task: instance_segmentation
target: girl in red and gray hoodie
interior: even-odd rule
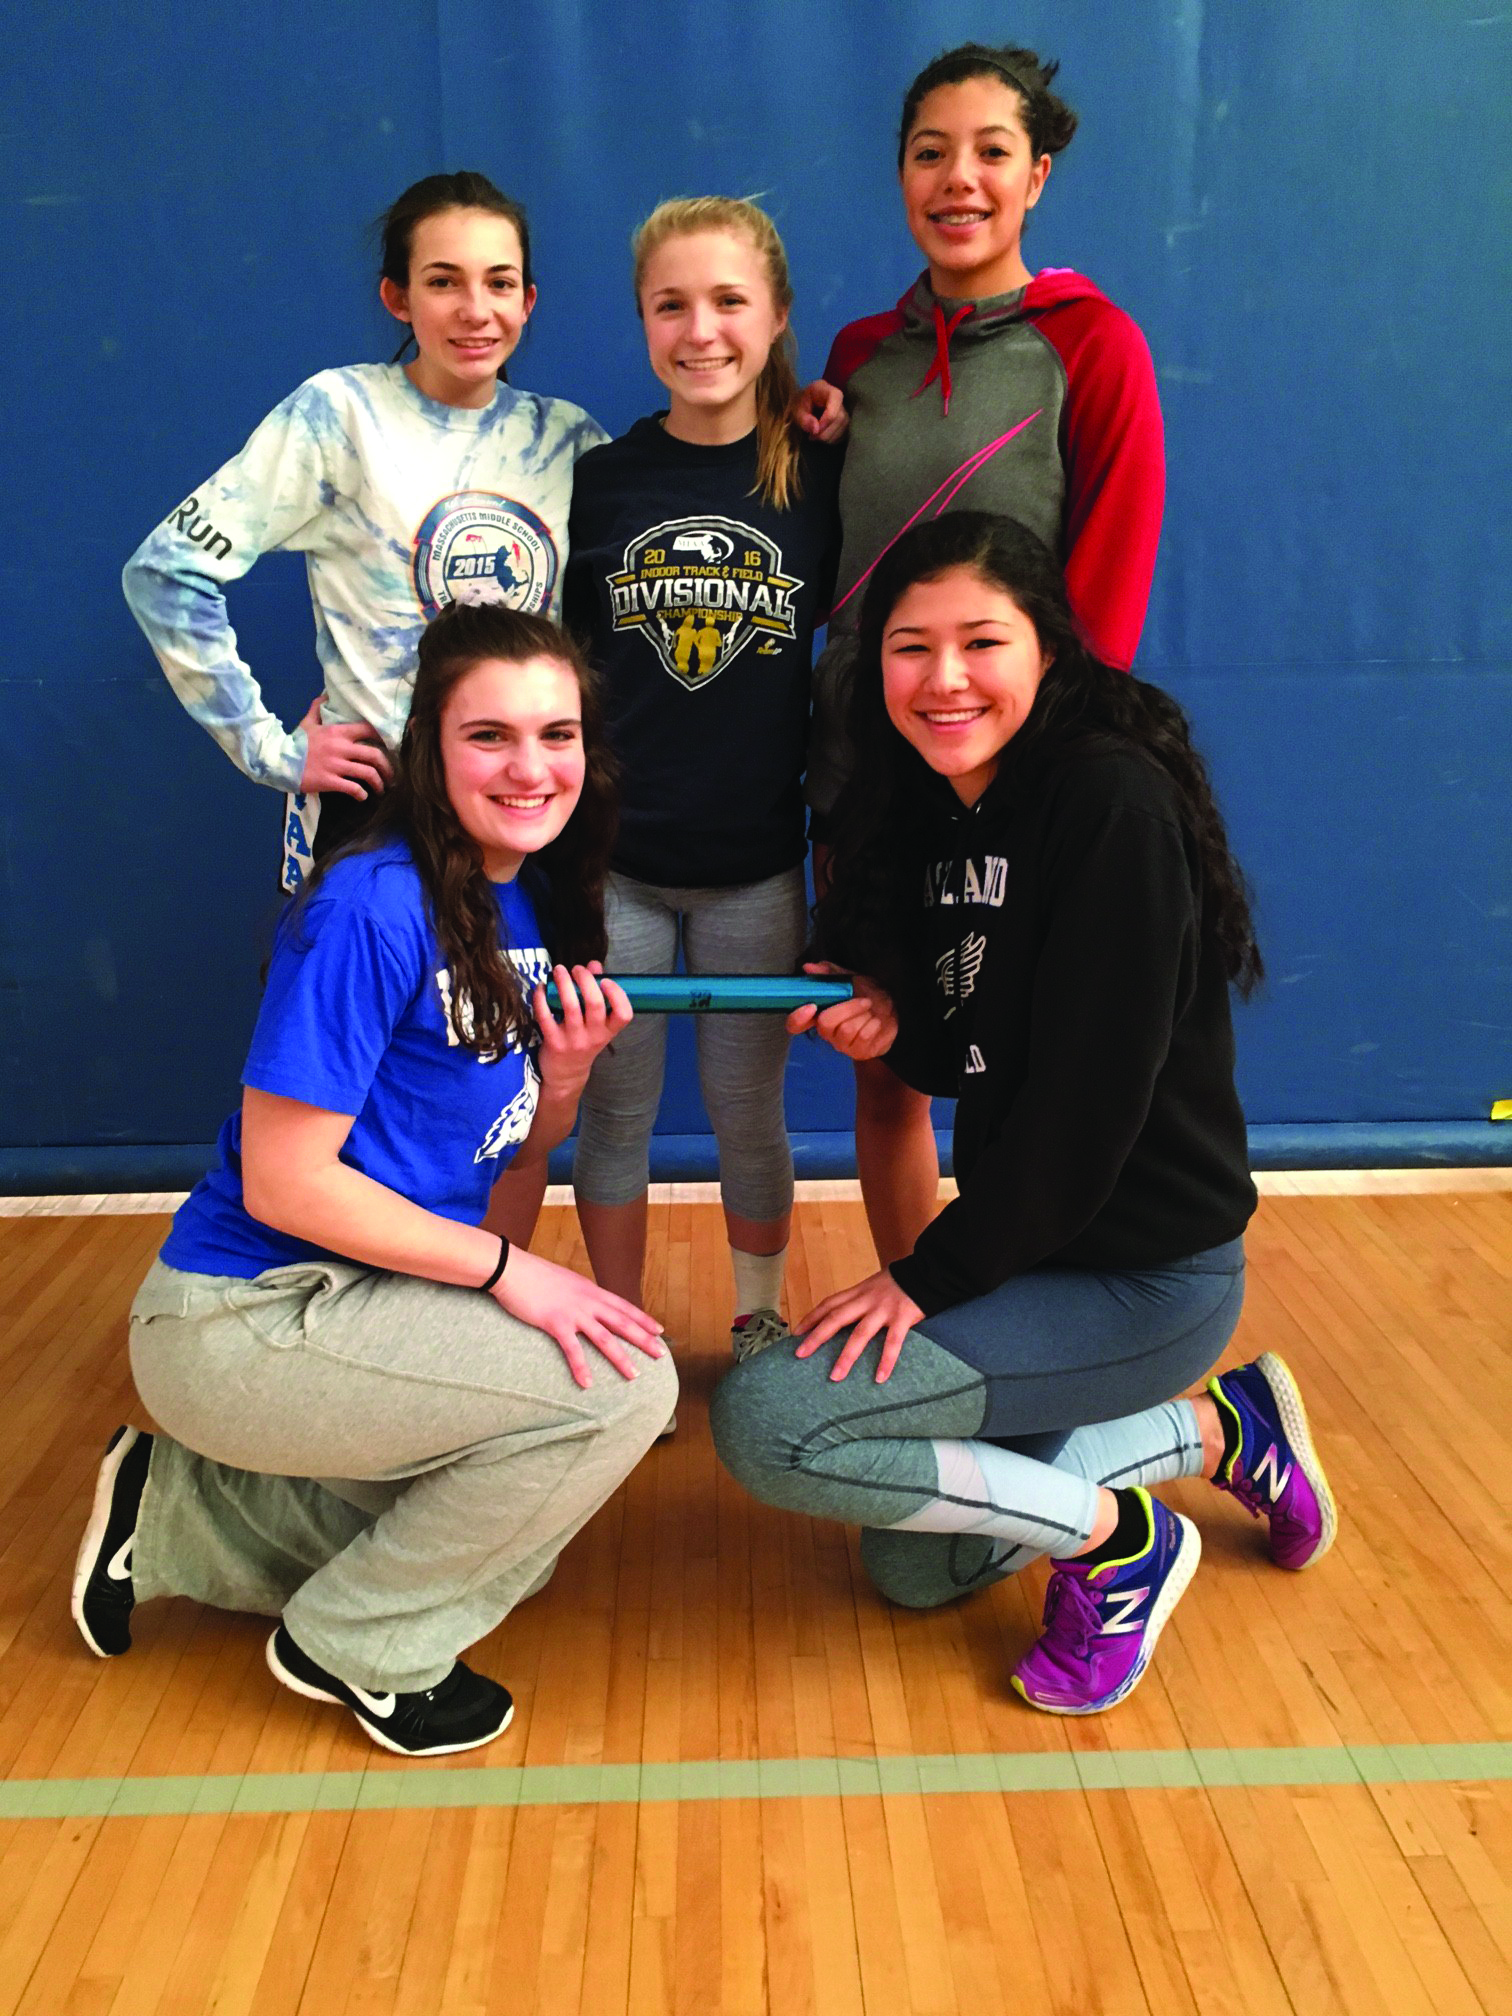
[[[1022,522],[1060,558],[1074,615],[1099,660],[1127,669],[1145,618],[1165,496],[1163,429],[1152,361],[1139,327],[1082,275],[1061,268],[1031,274],[1020,251],[1023,230],[1077,117],[1049,88],[1058,66],[1025,49],[968,44],[939,56],[914,80],[905,97],[899,137],[898,175],[909,228],[929,265],[894,308],[844,327],[832,347],[824,378],[842,394],[851,425],[840,496],[844,543],[828,643],[818,666],[808,788],[817,841],[851,764],[844,731],[845,695],[862,593],[881,555],[910,527],[956,507],[998,513]],[[857,1160],[871,1228],[883,1265],[908,1253],[936,1208],[938,1163],[928,1101],[879,1062],[857,1065]]]

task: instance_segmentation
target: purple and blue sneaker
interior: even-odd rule
[[[1266,1353],[1252,1363],[1212,1378],[1207,1386],[1226,1424],[1227,1451],[1212,1481],[1256,1515],[1269,1518],[1271,1558],[1285,1569],[1302,1570],[1320,1558],[1333,1543],[1338,1526],[1335,1502],[1310,1436],[1305,1406],[1290,1370],[1278,1354]]]
[[[1010,1684],[1031,1706],[1058,1715],[1088,1715],[1103,1712],[1124,1699],[1143,1677],[1161,1632],[1194,1573],[1202,1547],[1195,1526],[1136,1488],[1149,1520],[1149,1540],[1138,1553],[1122,1560],[1094,1562],[1075,1559],[1057,1561],[1047,1590],[1042,1635],[1016,1669]]]

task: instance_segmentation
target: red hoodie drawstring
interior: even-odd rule
[[[974,302],[965,302],[953,315],[947,324],[942,308],[936,301],[933,308],[936,336],[936,356],[912,397],[916,398],[938,377],[942,383],[943,417],[948,417],[952,383],[949,342],[959,325],[974,312]]]

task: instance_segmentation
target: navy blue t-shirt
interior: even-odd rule
[[[660,886],[730,887],[768,879],[802,862],[806,848],[802,780],[806,760],[813,634],[827,612],[839,550],[839,451],[800,438],[801,494],[781,511],[756,494],[757,433],[728,444],[696,444],[674,438],[654,416],[637,422],[622,439],[591,450],[575,466],[563,619],[583,639],[604,680],[610,741],[621,763],[620,824],[612,866],[632,878]]]
[[[540,1088],[533,1056],[516,1042],[494,1060],[462,1046],[450,1021],[451,978],[428,918],[420,879],[406,844],[397,839],[335,863],[309,902],[285,915],[277,935],[266,988],[242,1079],[244,1085],[355,1118],[339,1159],[421,1207],[458,1222],[480,1223],[497,1173],[529,1132]],[[241,1116],[238,1110],[220,1130],[217,1162],[177,1212],[160,1257],[181,1270],[249,1279],[272,1267],[336,1254],[263,1225],[245,1210],[241,1176]],[[497,885],[502,943],[529,990],[550,971],[530,895],[516,882]]]

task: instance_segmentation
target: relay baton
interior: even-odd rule
[[[681,1014],[720,1013],[785,1013],[811,1003],[822,1009],[850,1000],[855,992],[851,980],[790,975],[695,976],[672,973],[668,975],[607,975],[622,987],[636,1013]],[[560,1003],[554,982],[547,985],[547,1005],[559,1012]]]

